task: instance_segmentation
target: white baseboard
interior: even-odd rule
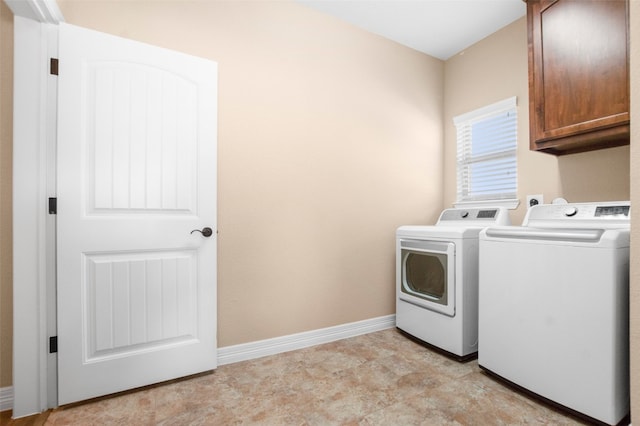
[[[218,348],[218,366],[262,357],[304,348],[386,329],[395,327],[395,314],[326,328],[242,344]]]
[[[0,388],[0,411],[4,411],[13,409],[13,386],[6,387]]]

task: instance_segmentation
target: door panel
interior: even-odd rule
[[[109,357],[142,352],[152,348],[157,350],[164,345],[174,345],[180,342],[192,342],[197,336],[197,322],[194,314],[197,310],[195,279],[197,273],[195,269],[197,252],[191,250],[180,252],[154,252],[147,254],[100,254],[84,255],[87,274],[84,283],[86,320],[85,329],[92,330],[86,343],[87,363]]]
[[[214,369],[217,364],[216,339],[216,234],[208,238],[192,230],[216,226],[216,63],[206,60],[61,23],[59,47],[58,166],[58,333],[59,405]]]
[[[87,113],[90,118],[88,132],[96,137],[86,146],[90,151],[87,179],[94,183],[88,187],[87,200],[93,201],[92,210],[133,209],[145,211],[156,210],[165,213],[169,210],[193,213],[193,203],[196,199],[197,145],[196,123],[198,103],[197,85],[181,76],[153,68],[111,61],[92,63],[88,70],[88,94],[86,102]]]

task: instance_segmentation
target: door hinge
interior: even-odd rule
[[[50,74],[53,75],[58,75],[58,70],[59,60],[56,58],[50,58]]]
[[[57,214],[57,198],[55,197],[53,197],[48,199],[48,213],[51,214]]]
[[[58,351],[57,336],[53,336],[49,338],[49,353],[57,353]]]

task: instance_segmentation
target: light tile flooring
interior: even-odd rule
[[[504,386],[480,371],[476,361],[459,363],[417,344],[394,329],[382,331],[309,348],[220,367],[213,373],[71,407],[64,407],[50,412],[46,425],[565,425],[586,424],[579,420],[561,413]]]

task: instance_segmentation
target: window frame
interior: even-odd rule
[[[454,204],[455,207],[476,206],[502,206],[510,209],[514,209],[518,207],[519,203],[517,196],[518,173],[517,172],[517,149],[518,145],[517,134],[518,129],[517,112],[517,97],[514,96],[509,98],[477,109],[454,117],[453,121],[456,128],[456,200]],[[513,156],[516,167],[515,182],[516,188],[513,194],[507,198],[483,199],[460,199],[461,193],[461,165],[466,165],[471,162],[460,158],[461,148],[460,144],[464,142],[461,137],[460,132],[462,126],[469,126],[476,123],[496,117],[505,112],[514,110],[516,117],[516,128],[515,145],[512,150],[513,152],[504,158]]]

